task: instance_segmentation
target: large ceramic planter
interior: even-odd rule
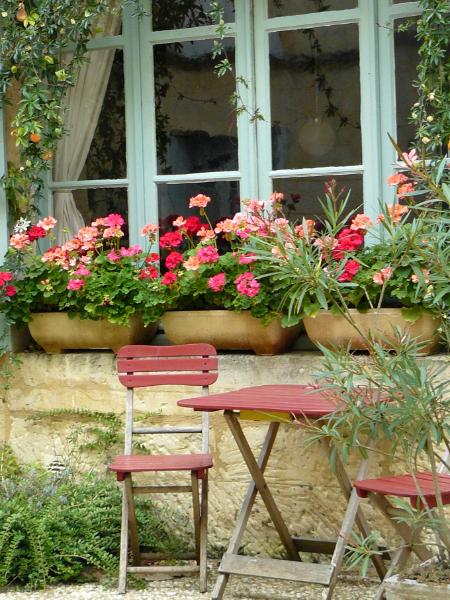
[[[450,597],[450,585],[443,583],[420,583],[414,580],[406,579],[401,579],[397,576],[391,576],[386,582],[385,592],[386,600],[448,600]]]
[[[128,327],[117,325],[105,320],[86,320],[78,318],[70,319],[66,313],[59,313],[35,313],[29,324],[30,333],[34,340],[48,353],[60,353],[64,350],[111,349],[116,353],[122,345],[143,343],[151,341],[156,332],[157,324],[152,324],[145,328],[142,319],[137,316],[130,317],[130,323]]]
[[[265,326],[248,311],[239,312],[223,310],[200,310],[198,311],[169,311],[164,314],[162,320],[166,336],[171,343],[177,344],[202,342],[211,344],[218,349],[229,350],[252,350],[258,355],[271,355],[281,353],[289,349],[300,332],[300,326],[282,328],[280,319],[275,319]]]
[[[434,319],[429,313],[424,313],[413,323],[405,321],[402,315],[401,309],[386,309],[372,310],[361,314],[355,309],[351,309],[350,312],[353,319],[365,336],[370,332],[376,337],[380,335],[389,337],[394,335],[395,328],[399,328],[405,333],[422,341],[428,342],[421,352],[423,354],[431,354],[439,348],[439,334],[436,330],[439,326],[439,319]],[[349,347],[354,350],[367,350],[364,339],[358,332],[344,317],[321,310],[315,318],[305,316],[303,320],[307,334],[312,342],[329,348],[335,345]]]

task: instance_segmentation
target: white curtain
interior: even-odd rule
[[[85,164],[98,121],[110,75],[115,49],[91,51],[89,56],[90,61],[81,67],[75,86],[69,89],[64,102],[64,121],[67,132],[59,143],[55,157],[53,178],[55,182],[78,180]],[[78,230],[85,225],[82,215],[78,210],[71,190],[57,190],[53,194],[54,215],[58,222],[56,233],[57,243],[61,244],[72,238]],[[109,13],[100,18],[97,27],[101,27],[103,36],[110,36],[119,34],[121,20],[119,15]]]

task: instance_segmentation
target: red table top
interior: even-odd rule
[[[294,415],[315,418],[328,415],[336,409],[336,405],[321,392],[307,385],[299,385],[282,384],[278,385],[266,385],[242,388],[234,391],[186,399],[178,401],[179,406],[192,408],[197,411],[216,411],[220,410],[281,412]]]

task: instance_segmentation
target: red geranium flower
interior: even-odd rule
[[[46,230],[42,227],[35,225],[28,230],[27,234],[30,241],[32,242],[39,238],[43,238],[46,237]]]
[[[337,280],[340,282],[344,282],[351,281],[356,273],[358,272],[360,265],[358,261],[354,260],[347,260],[344,266],[343,272],[338,276]]]
[[[172,251],[167,257],[165,261],[165,266],[170,270],[172,270],[176,268],[183,260],[183,256],[180,252]]]
[[[160,237],[160,240],[159,240],[161,248],[173,248],[178,247],[182,244],[183,240],[182,234],[178,230],[173,232],[169,232]]]

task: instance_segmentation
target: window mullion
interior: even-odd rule
[[[361,97],[361,118],[362,152],[364,168],[363,194],[364,200],[364,212],[374,219],[379,212],[379,203],[381,196],[381,178],[379,166],[382,160],[381,152],[380,111],[380,86],[378,54],[378,38],[377,31],[378,17],[377,0],[369,0],[361,3],[359,32],[360,48],[360,75]]]
[[[238,155],[240,178],[240,198],[258,197],[257,143],[256,130],[256,122],[250,118],[256,109],[255,69],[254,54],[253,11],[252,0],[237,0],[235,7],[236,11],[235,65],[238,80],[236,84],[240,97],[239,103],[247,109],[237,116],[238,139]],[[246,83],[239,83],[239,78],[243,78]]]
[[[270,74],[269,40],[268,33],[264,28],[267,17],[267,1],[255,0],[253,4],[254,10],[254,37],[255,59],[256,104],[263,118],[257,121],[257,149],[258,171],[258,194],[261,199],[268,199],[272,191],[272,181],[268,173],[272,170],[272,152],[271,119]]]

